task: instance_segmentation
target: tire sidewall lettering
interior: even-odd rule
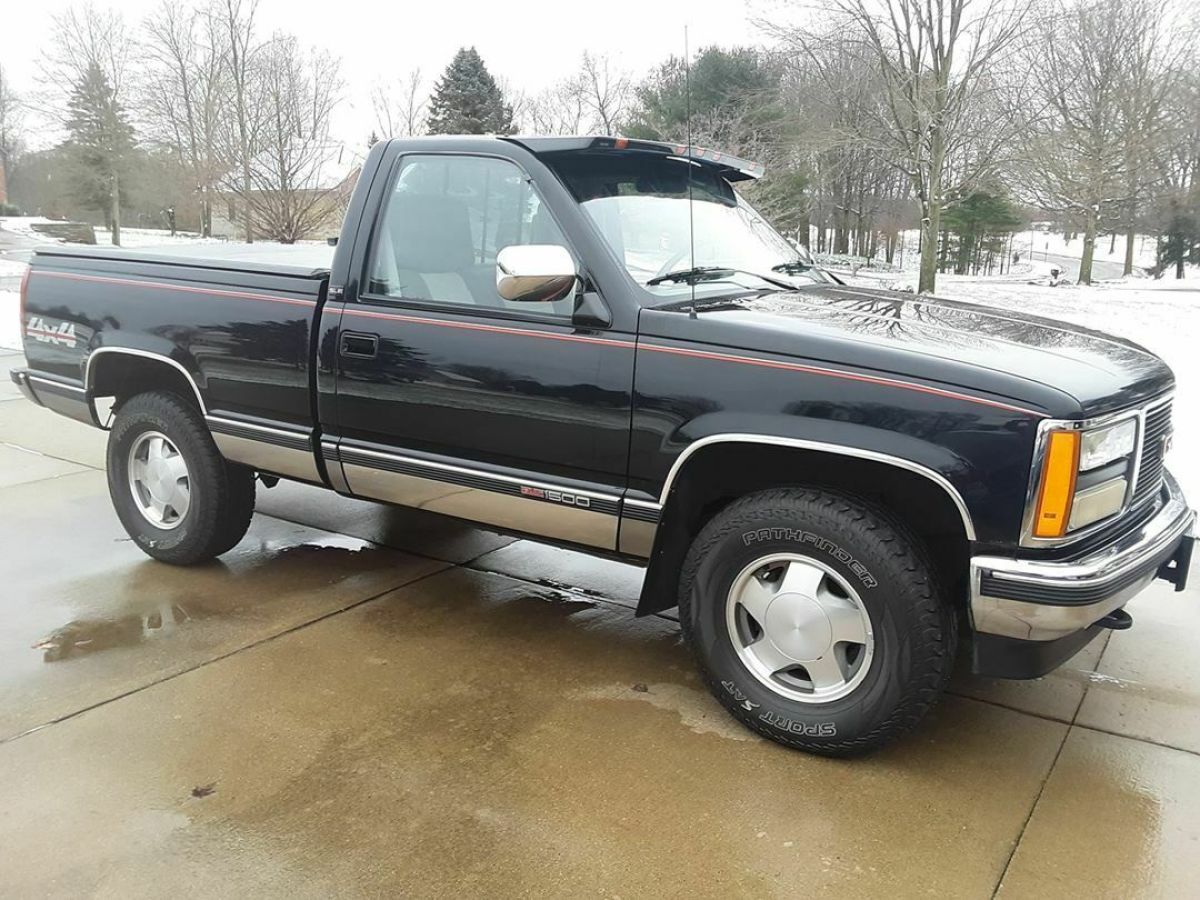
[[[792,542],[811,547],[827,554],[847,568],[865,588],[876,588],[879,583],[867,566],[842,547],[825,537],[808,530],[783,526],[761,528],[744,532],[741,537],[743,545],[747,547],[781,541]]]

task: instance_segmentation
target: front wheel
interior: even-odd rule
[[[145,553],[164,562],[187,565],[209,560],[234,547],[248,529],[255,502],[254,474],[251,470],[227,462],[219,453],[200,414],[184,400],[169,392],[150,392],[133,397],[120,407],[108,442],[106,466],[111,499],[123,527]]]
[[[711,689],[726,708],[748,727],[782,744],[823,755],[848,756],[876,749],[914,727],[938,699],[951,673],[956,637],[956,619],[943,602],[922,543],[887,513],[863,501],[832,491],[798,488],[759,492],[737,500],[712,518],[693,541],[680,580],[680,621]]]

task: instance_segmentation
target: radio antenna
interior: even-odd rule
[[[694,236],[693,187],[692,158],[693,154],[691,109],[690,100],[690,56],[688,36],[688,27],[685,23],[683,30],[684,53],[685,97],[685,108],[687,152],[686,156],[689,235],[689,268],[694,269],[696,265]],[[688,279],[690,286],[692,315],[695,316],[695,296],[696,280],[694,275]]]

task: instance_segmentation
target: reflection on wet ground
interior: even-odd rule
[[[790,753],[734,724],[703,686],[674,620],[633,618],[641,571],[407,512],[387,510],[293,486],[263,493],[276,516],[258,515],[246,540],[218,563],[180,570],[144,559],[110,513],[103,473],[71,470],[0,489],[0,543],[21,550],[4,558],[0,621],[0,842],[6,893],[142,895],[151,892],[244,896],[414,895],[703,896],[991,896],[1187,896],[1194,892],[1195,848],[1200,845],[1200,665],[1189,644],[1200,623],[1198,596],[1155,588],[1137,601],[1135,628],[1094,642],[1067,666],[1035,682],[990,682],[959,672],[945,701],[916,735],[868,759],[842,763]]]
[[[64,625],[33,645],[34,649],[42,651],[44,662],[56,662],[73,657],[122,646],[132,646],[144,640],[169,636],[180,624],[205,615],[206,611],[198,610],[188,611],[178,604],[164,603],[144,613],[128,615],[118,620],[77,620]]]

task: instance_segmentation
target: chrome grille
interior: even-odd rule
[[[1132,504],[1137,504],[1148,498],[1158,491],[1163,481],[1164,447],[1164,437],[1171,432],[1171,402],[1149,409],[1145,417],[1143,437],[1137,479]]]

